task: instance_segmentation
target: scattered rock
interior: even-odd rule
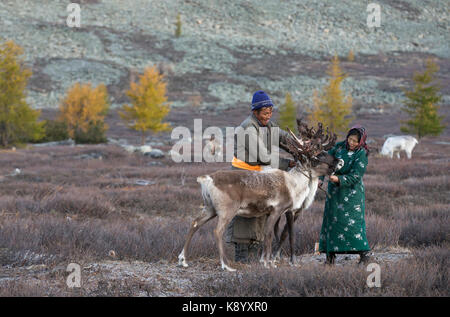
[[[146,186],[156,184],[156,181],[142,180],[138,180],[134,182],[135,185]]]
[[[162,151],[158,149],[153,149],[153,150],[144,154],[144,155],[149,156],[153,158],[163,158],[164,156],[164,155],[163,151]]]
[[[450,142],[442,141],[437,141],[432,143],[436,144],[445,145],[450,145]]]
[[[138,147],[134,150],[137,152],[139,152],[145,155],[145,154],[150,152],[152,151],[152,147],[149,145],[144,145],[139,147]]]
[[[114,144],[119,146],[123,146],[127,145],[127,140],[123,139],[119,139],[117,140],[112,138],[108,138],[107,141],[108,144]]]
[[[124,148],[126,152],[131,153],[137,152],[136,151],[136,147],[131,145],[126,145],[122,147]]]
[[[147,166],[161,166],[165,165],[161,162],[153,161],[149,162],[148,161]]]
[[[75,156],[74,158],[79,159],[95,159],[102,160],[103,158],[103,154],[98,152],[94,152],[90,153],[87,153]]]
[[[73,146],[75,145],[75,141],[71,139],[66,139],[68,140],[50,142],[33,144],[33,146],[38,147],[55,146],[59,146],[66,145]]]

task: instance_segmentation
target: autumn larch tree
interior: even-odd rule
[[[0,146],[5,147],[12,145],[18,145],[30,141],[34,141],[38,140],[44,136],[43,123],[37,121],[41,112],[33,109],[24,101],[26,96],[25,91],[28,79],[32,73],[30,69],[25,67],[24,60],[20,57],[23,53],[23,49],[12,41],[6,41],[0,45]]]
[[[348,126],[354,118],[352,111],[352,99],[351,94],[345,97],[341,89],[341,83],[348,76],[341,71],[339,64],[339,60],[336,54],[332,60],[332,62],[327,71],[327,73],[330,77],[327,85],[324,90],[320,95],[316,90],[313,94],[313,109],[309,116],[309,121],[314,124],[322,122],[325,127],[329,127],[331,131],[339,135],[343,135],[348,130]]]
[[[284,129],[289,128],[293,131],[295,131],[296,123],[296,115],[297,115],[295,106],[290,93],[286,93],[285,100],[284,104],[281,105],[279,112],[279,119],[278,121],[280,128]]]
[[[181,16],[179,13],[177,16],[177,20],[175,24],[176,28],[175,31],[175,35],[178,39],[181,35],[182,29],[181,29],[182,27]]]
[[[123,111],[118,114],[128,123],[129,127],[137,131],[141,132],[141,142],[144,146],[147,132],[150,131],[154,133],[169,130],[170,124],[162,122],[170,111],[170,107],[167,102],[166,91],[166,84],[164,80],[164,75],[160,74],[156,66],[144,68],[144,74],[139,76],[139,83],[130,82],[130,88],[126,93],[131,100],[131,105],[124,105],[122,109]]]
[[[100,132],[104,131],[108,126],[103,122],[109,108],[109,104],[107,90],[105,85],[101,84],[94,89],[89,82],[88,84],[75,83],[68,91],[65,98],[62,101],[59,107],[60,113],[58,119],[67,125],[68,133],[71,138],[75,139],[77,135],[85,134],[91,129],[101,126]]]

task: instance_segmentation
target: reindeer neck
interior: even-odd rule
[[[288,172],[294,176],[300,176],[302,175],[310,180],[312,179],[311,171],[309,168],[302,166],[296,166]]]
[[[300,184],[304,184],[306,180],[307,185],[313,181],[313,178],[311,174],[311,170],[305,167],[301,166],[297,166],[293,168],[287,172],[294,178],[296,183]]]

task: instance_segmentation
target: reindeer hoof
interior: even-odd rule
[[[185,259],[183,252],[178,256],[178,266],[181,266],[186,268],[187,266],[188,268],[188,265]]]
[[[264,261],[259,261],[263,264],[264,268],[269,268],[269,265],[267,261],[263,260]]]
[[[299,266],[297,260],[296,262],[296,258],[295,256],[289,260],[289,265],[292,266]]]
[[[278,253],[273,256],[273,261],[276,262],[281,261],[281,257],[280,253]]]
[[[230,272],[234,272],[237,270],[235,269],[230,267],[224,264],[222,264],[222,270],[225,270]]]

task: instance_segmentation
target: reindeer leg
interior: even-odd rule
[[[277,242],[274,252],[274,257],[277,261],[277,259],[281,259],[281,247],[285,240],[288,233],[287,222],[283,228],[282,234],[281,235]],[[291,214],[291,211],[287,211],[289,212],[286,212],[286,217],[289,217],[287,216],[290,212]]]
[[[278,234],[278,228],[281,217],[279,217],[274,226],[274,235],[276,243],[278,244],[280,240]]]
[[[270,214],[266,221],[264,230],[265,234],[264,239],[264,246],[261,258],[261,261],[264,265],[264,267],[268,267],[268,265],[273,266],[271,267],[276,267],[276,266],[272,261],[272,254],[271,254],[273,235],[273,230],[275,223],[280,217],[281,212],[274,211],[274,212]]]
[[[293,265],[294,263],[294,243],[295,245],[294,237],[295,239],[293,230],[295,219],[292,213],[290,212],[289,211],[286,215],[287,220],[287,224],[289,232],[290,253],[290,264]]]
[[[235,213],[233,213],[227,214],[222,212],[222,213],[218,212],[219,217],[217,225],[214,231],[215,236],[217,245],[218,246],[221,265],[222,269],[225,269],[232,272],[237,270],[231,267],[230,267],[226,264],[228,261],[225,256],[224,250],[223,239],[223,234],[225,230],[226,227],[235,215]]]
[[[288,211],[287,213],[286,211],[286,224],[285,224],[279,240],[275,250],[274,253],[275,258],[280,259],[281,257],[281,247],[286,239],[288,234],[290,238],[291,236],[289,229],[289,221],[291,221],[293,214],[294,216],[293,224],[297,219],[298,215],[299,214],[292,211]],[[292,255],[292,250],[291,253]]]
[[[293,230],[295,221],[296,221],[299,215],[299,211],[294,212],[292,211],[288,211],[287,213],[286,211],[286,216],[287,220],[281,236],[280,241],[274,253],[275,254],[274,258],[281,258],[281,247],[285,240],[288,234],[289,234],[290,244],[290,262],[292,266],[294,263],[294,254],[295,238]]]
[[[192,222],[191,227],[187,236],[187,238],[182,251],[181,252],[178,257],[178,265],[185,267],[189,267],[185,260],[187,251],[192,238],[196,231],[203,225],[211,219],[215,217],[216,213],[211,209],[207,210],[206,206],[203,210],[204,213],[206,212],[206,214],[204,214],[198,217]]]

